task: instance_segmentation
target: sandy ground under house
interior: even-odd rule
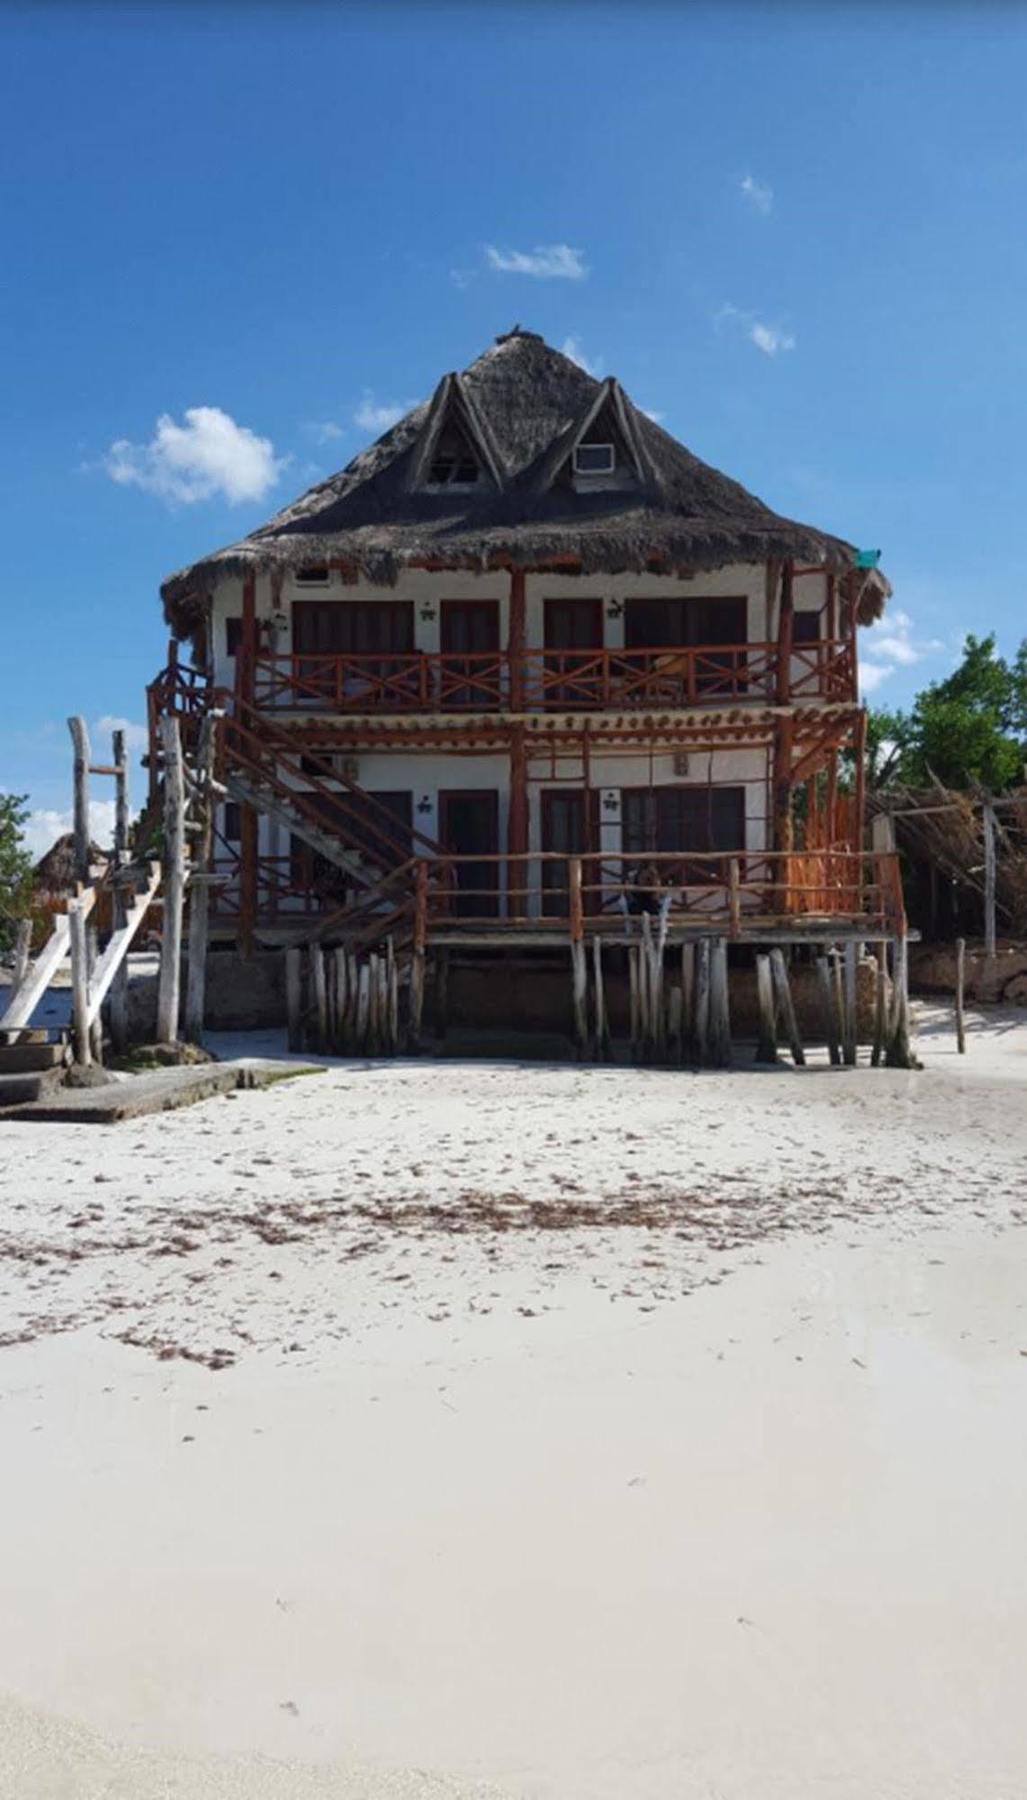
[[[968,1057],[957,1058],[945,1016],[921,1014],[922,1074],[790,1069],[707,1074],[481,1063],[332,1064],[325,1074],[116,1127],[0,1124],[0,1792],[22,1800],[485,1800],[913,1800],[1010,1800],[1026,1791],[1027,1518],[1027,1027],[1021,1015],[974,1017]]]

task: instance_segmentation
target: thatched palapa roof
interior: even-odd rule
[[[33,884],[38,891],[58,895],[73,893],[79,876],[76,859],[74,832],[61,835],[33,868]],[[90,868],[105,868],[110,855],[91,840],[89,848]]]
[[[431,400],[413,409],[342,471],[314,487],[249,536],[169,578],[161,588],[169,621],[180,633],[192,628],[221,575],[339,563],[380,585],[394,585],[403,568],[423,564],[470,568],[572,566],[587,574],[666,569],[700,570],[780,558],[846,571],[856,564],[856,551],[843,540],[778,515],[736,482],[704,463],[632,403],[613,377],[599,381],[532,332],[514,328],[461,373],[444,376]],[[567,477],[572,451],[590,432],[618,443],[618,481],[573,484]],[[428,477],[444,433],[470,450],[479,472],[474,485],[432,485]],[[889,586],[876,571],[861,574],[860,616],[865,623],[879,616]]]

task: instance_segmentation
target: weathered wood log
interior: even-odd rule
[[[887,1033],[887,982],[886,945],[880,941],[875,947],[875,986],[874,1031],[871,1059],[872,1067],[878,1067],[885,1053]]]
[[[30,919],[24,918],[17,921],[15,930],[13,976],[11,993],[7,999],[13,999],[28,972],[30,957],[32,926]]]
[[[303,1050],[302,991],[302,955],[299,945],[289,945],[286,950],[286,991],[287,1037],[289,1050],[296,1052]]]
[[[164,760],[164,846],[162,859],[164,900],[157,1015],[157,1036],[160,1043],[178,1042],[179,1024],[183,916],[185,883],[184,790],[179,722],[175,715],[166,715],[160,720]]]
[[[188,950],[185,1014],[185,1034],[188,1041],[198,1044],[202,1041],[205,1011],[205,992],[209,931],[210,882],[202,880],[190,883]],[[214,797],[212,789],[216,751],[217,719],[208,712],[201,721],[197,753],[198,823],[200,827],[193,853],[193,868],[204,876],[212,874],[214,815]]]
[[[445,1037],[448,1024],[448,1000],[450,953],[448,949],[443,948],[436,952],[434,1014],[436,1036],[441,1039]]]
[[[840,1037],[836,1012],[834,981],[830,961],[827,955],[818,955],[816,962],[816,972],[820,995],[822,1026],[831,1066],[841,1066]]]
[[[791,991],[787,967],[783,952],[778,946],[770,950],[770,960],[779,1013],[794,1063],[798,1066],[803,1066],[806,1059],[799,1031]]]
[[[984,918],[985,954],[990,959],[994,958],[997,950],[996,931],[996,849],[995,812],[989,801],[985,801],[982,807],[982,818],[984,849]]]
[[[313,1012],[315,1044],[318,1052],[325,1053],[328,1042],[328,1020],[327,995],[324,955],[320,943],[311,943],[308,948],[308,958]]]
[[[956,940],[956,971],[955,1016],[958,1054],[966,1054],[966,1044],[964,1004],[965,994],[965,939],[961,937]]]
[[[776,1064],[778,1060],[777,1047],[776,1016],[771,965],[768,954],[756,953],[757,996],[759,1019],[756,1058],[758,1062]]]
[[[124,728],[115,728],[112,732],[112,756],[115,778],[115,816],[113,850],[113,860],[116,868],[121,869],[128,858],[128,769]],[[120,963],[111,985],[108,1000],[108,1020],[111,1042],[116,1050],[123,1051],[128,1045],[128,963],[127,955]],[[113,924],[115,931],[124,927],[127,915],[124,888],[118,882],[113,890]]]
[[[354,1039],[354,1049],[359,1054],[366,1054],[368,1050],[368,1040],[371,999],[371,970],[367,960],[359,968],[357,987],[357,1006]]]
[[[87,1066],[93,1061],[88,1013],[89,957],[88,952],[86,915],[77,897],[68,902],[71,962],[73,1041],[75,1061],[82,1066]]]
[[[674,982],[669,989],[667,997],[667,1040],[668,1054],[677,1065],[683,1060],[684,1050],[683,1025],[683,998],[681,986]]]
[[[638,946],[632,943],[628,949],[629,1005],[629,1046],[632,1060],[638,1061],[640,1052],[641,1018],[639,987],[639,966],[640,962]]]
[[[592,940],[593,960],[594,1049],[594,1056],[597,1061],[608,1061],[610,1054],[610,1035],[605,996],[605,987],[602,963],[602,940],[597,932]]]
[[[727,946],[726,941],[718,936],[710,945],[709,1030],[709,1059],[712,1066],[720,1068],[729,1067],[732,1059],[730,1021]]]
[[[690,941],[681,945],[682,1035],[682,1058],[693,1045],[695,1033],[695,964],[696,948],[694,942]]]
[[[583,1060],[588,1055],[587,966],[584,944],[580,939],[572,938],[570,946],[573,1020],[575,1048],[577,1056]]]
[[[710,942],[708,938],[701,938],[697,946],[695,1000],[695,1056],[700,1067],[705,1066],[709,1057],[710,989]]]
[[[854,941],[847,941],[844,947],[844,1020],[843,1055],[845,1066],[855,1067],[857,1062],[857,945]]]
[[[910,1070],[918,1066],[911,1047],[908,990],[908,951],[906,934],[902,931],[894,941],[894,968],[891,1019],[888,1047],[885,1066]]]

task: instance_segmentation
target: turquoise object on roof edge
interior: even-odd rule
[[[879,565],[881,550],[858,550],[856,558],[856,567],[860,569],[874,569]]]

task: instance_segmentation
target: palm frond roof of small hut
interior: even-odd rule
[[[79,877],[75,851],[74,832],[61,835],[35,866],[33,872],[34,887],[38,892],[56,895],[65,895],[73,892]],[[94,872],[105,870],[109,859],[108,853],[91,840],[89,848],[90,869]]]
[[[202,617],[209,594],[221,576],[339,563],[377,584],[394,585],[404,567],[423,564],[481,569],[498,566],[541,567],[571,563],[586,574],[668,569],[708,570],[734,563],[789,559],[842,571],[856,567],[856,550],[842,539],[778,515],[738,483],[700,460],[632,402],[614,378],[598,380],[535,334],[518,328],[501,337],[462,373],[445,375],[430,400],[418,405],[340,472],[314,487],[246,537],[170,577],[161,588],[169,624],[182,635]],[[618,465],[617,484],[574,485],[566,478],[574,448],[587,438],[616,442]],[[879,571],[860,571],[859,618],[867,624],[880,615],[890,588]],[[433,481],[440,446],[456,444],[473,462],[474,481]]]

